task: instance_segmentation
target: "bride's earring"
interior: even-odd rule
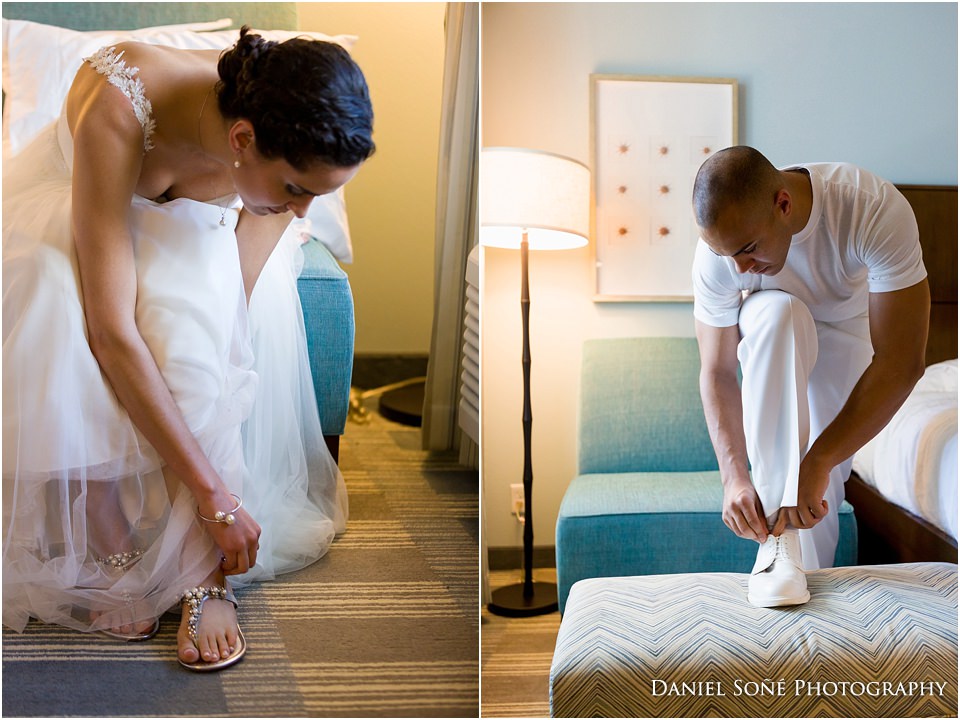
[[[241,164],[238,158],[236,161],[235,159],[234,166],[236,168],[240,168]]]

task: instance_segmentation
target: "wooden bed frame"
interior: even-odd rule
[[[956,186],[899,185],[898,187],[913,207],[918,223],[924,259],[931,291],[931,316],[926,358],[926,365],[958,357],[958,271],[958,195]],[[846,484],[846,498],[854,508],[858,527],[858,563],[875,564],[923,561],[944,561],[956,563],[958,559],[957,541],[932,524],[887,500],[854,472]]]

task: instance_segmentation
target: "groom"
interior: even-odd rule
[[[810,599],[803,570],[832,566],[839,533],[838,511],[854,453],[886,426],[923,373],[930,299],[916,221],[909,203],[892,184],[860,168],[844,163],[811,163],[777,169],[757,150],[742,145],[718,152],[701,166],[694,184],[693,207],[700,234],[693,267],[696,330],[701,356],[701,393],[707,423],[719,463],[724,492],[723,521],[735,534],[761,543],[750,579],[748,601],[762,607],[802,604]],[[742,373],[742,390],[737,381],[738,364]]]

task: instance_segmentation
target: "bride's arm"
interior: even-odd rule
[[[128,101],[121,92],[96,75],[95,71],[86,65],[81,69],[67,104],[74,131],[73,226],[90,347],[122,405],[145,437],[196,498],[200,512],[208,518],[236,504],[187,426],[135,322],[137,287],[133,249],[128,223],[130,205],[141,170],[144,135]],[[232,526],[213,522],[207,526],[225,557],[224,572],[245,572],[255,561],[260,528],[242,508]]]

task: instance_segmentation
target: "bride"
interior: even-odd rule
[[[177,659],[193,670],[216,670],[240,660],[246,648],[227,575],[238,586],[305,566],[322,555],[346,521],[346,487],[322,440],[311,384],[293,269],[296,243],[281,237],[293,215],[302,217],[313,198],[336,190],[351,179],[373,150],[371,102],[362,73],[340,46],[299,38],[273,44],[243,28],[236,46],[224,52],[188,51],[130,42],[99,50],[78,71],[59,120],[3,168],[3,623],[21,632],[31,617],[83,631],[97,631],[126,640],[144,640],[156,633],[164,611],[182,605]]]

